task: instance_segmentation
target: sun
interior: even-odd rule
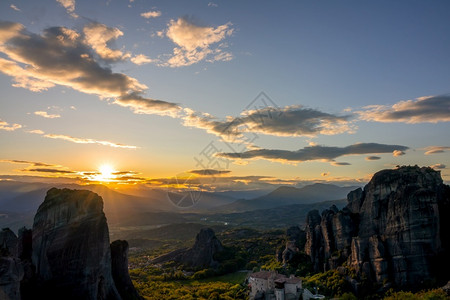
[[[106,164],[102,165],[101,165],[98,170],[100,173],[97,177],[96,179],[100,181],[110,181],[114,179],[115,177],[114,172],[115,172],[114,168],[110,165]]]

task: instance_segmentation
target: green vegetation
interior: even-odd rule
[[[336,270],[331,270],[322,273],[318,273],[312,276],[304,278],[303,283],[303,287],[311,290],[315,287],[317,287],[320,293],[326,295],[330,296],[335,295],[342,295],[351,291],[351,287],[349,283],[345,279],[345,277]]]
[[[222,300],[243,299],[247,299],[246,291],[246,287],[241,284],[236,284],[220,281],[220,279],[216,281],[213,277],[206,281],[187,280],[181,281],[157,281],[153,280],[145,281],[133,281],[140,294],[146,299],[160,299],[175,300],[182,299],[186,300],[197,299],[203,299],[207,300],[218,299]]]
[[[286,275],[293,274],[302,278],[304,287],[312,291],[314,287],[318,288],[320,294],[344,300],[366,299],[410,300],[423,299],[433,300],[450,299],[443,291],[438,289],[414,293],[407,291],[390,291],[384,295],[374,292],[381,286],[375,286],[369,280],[360,278],[360,289],[364,294],[357,297],[353,294],[348,278],[356,279],[356,272],[344,263],[340,271],[332,270],[321,273],[313,274],[312,265],[307,255],[302,250],[294,255],[288,265],[283,266],[277,259],[277,254],[285,248],[285,230],[260,231],[255,229],[244,228],[224,229],[215,233],[224,246],[224,251],[216,254],[215,260],[219,262],[219,268],[194,269],[171,262],[156,266],[149,263],[150,259],[180,248],[193,246],[195,236],[194,232],[197,225],[189,224],[189,234],[184,235],[182,239],[175,239],[175,235],[168,234],[165,238],[153,236],[157,242],[153,248],[130,251],[130,275],[140,294],[146,299],[247,299],[248,290],[245,280],[249,272],[263,270],[274,270]],[[300,249],[304,249],[304,240],[300,240],[296,246]],[[169,230],[178,230],[179,225],[173,225]],[[335,252],[334,256],[338,257],[341,253]],[[243,272],[238,270],[248,270]]]
[[[389,291],[386,295],[385,300],[446,300],[450,299],[450,297],[441,289],[434,289],[432,290],[422,291],[415,293],[410,292],[406,291],[401,291],[397,292]]]

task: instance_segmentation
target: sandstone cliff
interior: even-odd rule
[[[358,189],[348,194],[348,205],[340,212],[335,206],[319,215],[318,211],[308,212],[305,229],[307,238],[305,251],[310,257],[316,271],[321,271],[336,268],[345,262],[356,270],[358,274],[379,283],[391,282],[399,286],[419,284],[427,280],[436,279],[448,280],[448,273],[450,249],[449,245],[450,227],[449,219],[450,207],[450,187],[444,185],[439,172],[429,168],[403,167],[393,170],[384,170],[375,174],[370,182],[362,189]]]

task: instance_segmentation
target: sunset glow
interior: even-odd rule
[[[114,171],[115,172],[114,168],[110,165],[105,165],[107,164],[100,166],[99,169],[100,174],[95,178],[99,181],[101,181],[108,182],[112,180],[117,176],[113,175]]]
[[[282,5],[267,1],[224,2],[196,1],[187,5],[184,1],[149,3],[142,1],[67,1],[71,6],[58,5],[56,0],[44,0],[37,2],[0,2],[0,180],[90,183],[128,184],[146,188],[187,188],[169,181],[179,174],[194,174],[198,179],[197,188],[212,191],[273,189],[283,185],[298,187],[319,182],[347,185],[363,184],[378,170],[403,165],[429,166],[440,171],[445,182],[450,182],[450,88],[450,42],[444,38],[450,25],[448,1],[438,1],[431,7],[427,2],[387,1],[342,3],[331,1],[324,6],[313,1],[292,1]],[[114,162],[114,168],[110,163],[98,166],[101,161]]]

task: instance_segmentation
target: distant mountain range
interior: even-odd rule
[[[165,190],[153,189],[141,189],[131,195],[125,189],[126,194],[112,189],[104,185],[88,185],[33,183],[0,181],[0,227],[9,227],[14,230],[25,225],[29,227],[32,225],[32,217],[45,197],[47,191],[52,187],[76,189],[87,189],[100,195],[104,200],[104,210],[111,226],[133,226],[162,225],[185,222],[184,218],[170,213],[197,213],[206,214],[243,212],[280,207],[288,205],[309,204],[333,200],[345,199],[348,192],[358,187],[341,187],[330,184],[315,184],[299,188],[282,186],[270,192],[264,191],[234,191],[214,193],[203,192],[197,196],[195,205],[176,205],[179,198],[186,202],[193,196],[192,192],[176,193],[169,193]],[[249,200],[241,199],[244,197],[254,197]],[[155,217],[158,213],[161,216]]]
[[[341,187],[331,184],[317,183],[300,188],[285,186],[280,187],[265,195],[249,200],[238,200],[230,204],[219,207],[217,210],[224,212],[237,212],[250,211],[260,209],[265,209],[296,204],[311,204],[325,201],[345,199],[349,192],[358,188],[357,186]]]

